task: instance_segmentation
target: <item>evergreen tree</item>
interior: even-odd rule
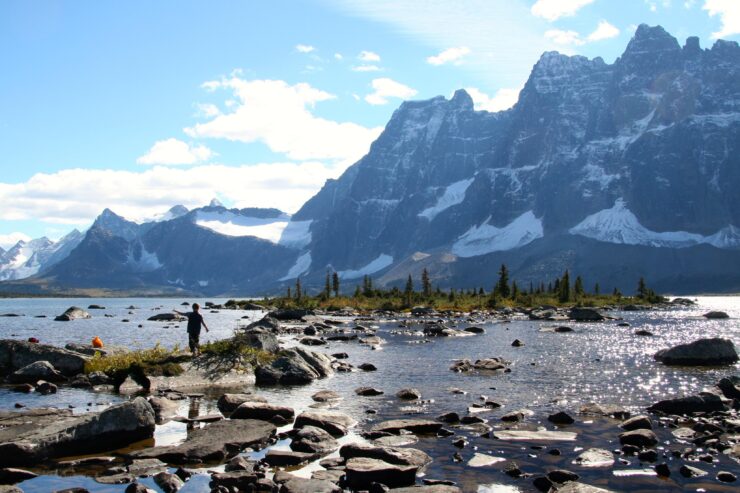
[[[644,300],[648,298],[649,292],[647,286],[643,277],[640,277],[638,283],[637,294],[638,298],[639,298]]]
[[[411,275],[409,275],[405,286],[404,292],[405,302],[406,306],[411,306],[412,302],[412,298],[414,290],[413,281]]]
[[[554,284],[552,284],[552,287],[549,292],[555,294],[559,293],[560,291],[560,279],[555,279]]]
[[[331,275],[329,270],[327,270],[325,278],[325,284],[323,293],[322,293],[325,298],[329,298],[331,295]]]
[[[287,287],[287,292],[286,297],[289,299],[293,298],[292,297],[291,287]]]
[[[422,277],[421,275],[422,283],[422,293],[425,298],[431,297],[432,291],[432,287],[430,279],[429,274],[425,267],[422,272]]]
[[[594,287],[594,294],[599,295],[600,293],[600,287],[598,282],[597,282]]]
[[[451,302],[455,301],[456,296],[454,288],[451,288],[448,296],[448,300]]]
[[[580,297],[584,295],[583,281],[582,280],[581,276],[577,276],[574,286],[574,293],[576,297]]]
[[[559,289],[560,287],[558,298],[561,303],[570,301],[571,296],[569,274],[568,270],[566,270],[559,284],[560,284]]]
[[[498,292],[499,295],[503,298],[508,298],[511,293],[509,285],[509,277],[508,270],[505,264],[502,264],[499,273],[499,279],[495,288]]]
[[[492,309],[496,308],[498,302],[497,291],[496,287],[494,287],[490,292],[487,302],[488,307]]]
[[[300,278],[296,278],[295,291],[295,299],[300,302],[302,298],[303,292],[302,294],[302,289],[301,285]]]
[[[516,281],[513,281],[511,287],[511,298],[512,300],[516,300],[519,294],[519,289],[517,285]]]
[[[359,285],[358,284],[355,288],[355,290],[353,296],[355,298],[359,298],[361,295],[361,290]]]
[[[335,297],[339,297],[340,286],[340,282],[339,277],[337,272],[335,270],[332,275],[332,287]]]

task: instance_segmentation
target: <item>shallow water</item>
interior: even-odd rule
[[[570,324],[575,330],[571,333],[544,332],[540,329],[563,324],[522,320],[491,323],[459,321],[459,328],[474,325],[485,327],[485,335],[437,339],[421,345],[422,337],[392,334],[400,321],[382,321],[378,334],[387,342],[377,351],[356,343],[333,342],[317,349],[327,353],[346,352],[353,366],[367,361],[379,367],[377,372],[342,374],[305,386],[264,388],[256,390],[273,402],[290,405],[300,411],[313,404],[310,396],[322,389],[332,389],[345,397],[335,407],[360,421],[359,429],[370,427],[372,422],[410,415],[433,417],[452,410],[462,414],[483,395],[505,405],[500,410],[481,414],[493,427],[501,427],[500,415],[525,406],[536,413],[524,426],[554,428],[545,418],[553,411],[563,409],[573,412],[583,403],[591,401],[625,405],[635,412],[660,399],[692,394],[715,384],[721,377],[738,372],[740,366],[706,369],[666,367],[653,361],[652,355],[659,349],[704,337],[723,336],[740,345],[740,297],[701,297],[696,307],[646,312],[611,312],[612,316],[623,318],[631,327],[618,327],[616,322]],[[414,447],[422,449],[435,458],[425,477],[454,479],[466,491],[534,491],[530,480],[513,480],[502,473],[500,465],[477,469],[464,466],[475,451],[515,460],[524,471],[541,474],[554,467],[570,469],[582,475],[582,481],[620,491],[681,490],[703,488],[709,491],[733,491],[713,479],[718,469],[740,473],[739,465],[723,457],[718,464],[696,464],[711,473],[704,479],[686,480],[678,475],[676,465],[670,481],[648,476],[617,476],[615,472],[652,467],[629,457],[630,464],[615,465],[613,470],[586,470],[571,464],[580,447],[619,448],[617,422],[609,419],[579,420],[567,429],[580,435],[575,443],[546,443],[544,450],[531,449],[532,443],[483,439],[473,430],[454,430],[471,441],[461,452],[464,462],[452,462],[454,437],[421,439]],[[29,300],[0,300],[0,313],[20,313],[24,317],[0,318],[0,338],[36,337],[46,343],[87,342],[97,334],[108,344],[148,348],[158,342],[169,347],[186,342],[184,325],[165,328],[165,324],[145,321],[160,307],[181,309],[181,300],[141,299]],[[30,407],[75,405],[75,410],[100,409],[97,403],[115,402],[128,397],[63,389],[55,396],[40,396],[12,393],[0,388],[0,408],[7,409],[19,401]],[[448,367],[457,358],[503,357],[512,362],[512,372],[489,375],[452,373]],[[87,478],[44,476],[21,484],[27,493],[81,485],[93,491],[123,491],[124,487],[100,485]],[[262,313],[225,310],[215,313],[203,312],[212,332],[203,335],[205,340],[227,337],[244,316],[259,318]],[[86,307],[92,303],[107,306],[107,310],[91,311],[93,319],[62,323],[52,319],[71,305]],[[185,438],[186,425],[171,423],[157,428],[155,439],[158,444],[175,443]],[[419,387],[426,402],[420,405],[402,403],[393,394],[402,387]],[[203,474],[188,482],[183,492],[208,491],[208,477]],[[361,386],[378,387],[387,394],[376,397],[357,397],[352,390]],[[700,316],[711,309],[729,312],[729,320],[707,320]],[[214,412],[213,399],[200,399],[200,415]],[[639,328],[654,332],[654,338],[633,335]],[[465,396],[448,392],[454,386],[469,392]],[[510,347],[514,338],[525,342],[524,348]],[[666,429],[657,429],[661,441],[670,437]],[[181,414],[187,416],[190,403],[184,402]],[[559,448],[561,456],[547,454],[553,448]],[[366,409],[378,410],[377,417],[366,414]],[[34,315],[48,315],[48,319],[37,319]],[[283,342],[288,345],[294,342],[287,337]],[[128,311],[129,304],[139,308]]]

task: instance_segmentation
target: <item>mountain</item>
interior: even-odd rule
[[[293,216],[274,209],[227,209],[215,200],[208,206],[139,225],[105,210],[68,257],[31,280],[59,289],[81,288],[181,290],[209,294],[259,294],[282,291],[300,276],[304,286],[321,288],[327,269],[337,270],[345,287],[370,274],[380,285],[402,285],[409,273],[417,278],[425,268],[440,287],[490,287],[502,262],[520,285],[551,280],[567,269],[583,277],[586,285],[633,292],[638,278],[643,275],[655,290],[677,292],[740,291],[740,253],[740,67],[739,44],[720,40],[709,49],[702,49],[697,38],[688,38],[683,46],[662,28],[640,25],[623,54],[612,64],[548,51],[536,63],[515,107],[499,113],[476,111],[470,95],[460,89],[452,97],[402,103],[368,153],[336,180],[331,180]]]
[[[83,235],[78,230],[74,230],[56,242],[52,241],[45,237],[32,240],[26,242],[21,240],[9,250],[0,252],[0,281],[22,279],[44,271],[62,260],[82,241]]]

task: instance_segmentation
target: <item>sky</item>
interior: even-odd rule
[[[19,240],[45,236],[55,240],[74,228],[85,229],[105,207],[138,222],[163,213],[173,205],[202,206],[215,197],[229,207],[276,207],[292,214],[325,183],[362,157],[402,101],[452,95],[457,88],[467,88],[479,110],[500,111],[512,106],[542,52],[553,50],[613,62],[623,51],[639,23],[660,24],[681,42],[695,34],[706,49],[718,38],[740,41],[740,0],[289,0],[253,1],[219,0],[37,1],[2,0],[0,10],[0,247],[7,248]]]

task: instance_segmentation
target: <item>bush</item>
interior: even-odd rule
[[[182,373],[182,369],[178,363],[188,358],[178,353],[177,348],[170,350],[163,348],[158,344],[151,349],[132,351],[119,354],[115,354],[104,356],[98,353],[85,363],[84,373],[98,372],[97,371],[112,375],[116,373],[130,371],[134,366],[147,371],[175,373],[178,374]],[[159,370],[155,367],[167,365],[167,369]]]

